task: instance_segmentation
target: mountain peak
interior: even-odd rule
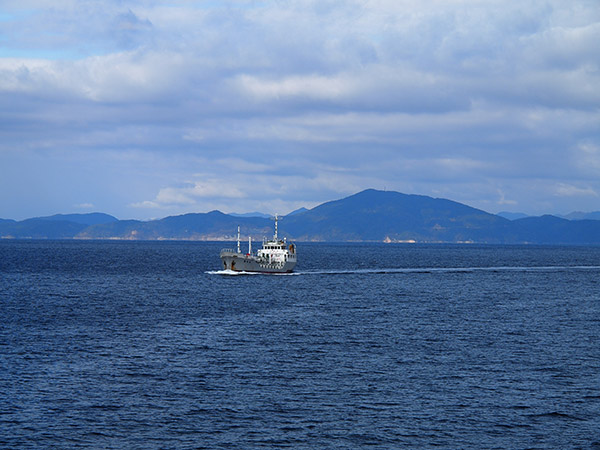
[[[60,221],[76,223],[90,226],[91,225],[104,224],[119,221],[116,217],[108,214],[97,212],[93,212],[91,213],[83,213],[61,214],[57,214],[49,216],[35,218],[35,219],[49,221]]]

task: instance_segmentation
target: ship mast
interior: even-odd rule
[[[278,241],[278,214],[275,214],[275,228],[274,241]]]
[[[238,226],[237,231],[237,252],[238,254],[241,253],[240,246],[240,226]]]

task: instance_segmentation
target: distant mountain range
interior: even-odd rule
[[[563,216],[557,216],[570,220],[600,220],[600,210],[595,212],[586,213],[582,212],[573,212]]]
[[[525,218],[530,216],[526,214],[517,212],[509,212],[503,211],[498,213],[497,214],[497,215],[505,218],[511,220],[515,220]]]
[[[554,215],[557,217],[566,219],[571,220],[600,220],[600,211],[592,212],[588,213],[582,212],[572,212],[566,215]],[[515,212],[507,212],[503,211],[496,214],[500,216],[506,218],[510,220],[514,220],[528,217],[532,217],[528,215],[523,213]]]
[[[280,235],[299,241],[350,241],[448,243],[561,244],[600,245],[600,220],[573,220],[552,216],[517,218],[513,220],[446,199],[369,189],[343,199],[325,203],[309,210],[302,208],[287,215],[280,223]],[[62,214],[19,221],[0,219],[0,238],[31,239],[119,239],[142,240],[233,240],[240,225],[243,235],[259,239],[273,234],[273,221],[258,212],[247,215],[230,215],[215,211],[207,213],[192,213],[149,221],[119,220],[112,216],[100,213],[84,214]]]
[[[248,213],[229,213],[229,215],[236,217],[254,217],[269,218],[272,216],[271,215],[258,212],[250,212]]]
[[[258,217],[270,219],[273,217],[272,215],[259,212],[251,212],[247,213],[229,213],[230,216],[246,218],[251,217]],[[291,216],[302,212],[307,211],[307,209],[303,207],[298,209],[287,214],[287,216]]]

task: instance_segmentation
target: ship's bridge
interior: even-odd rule
[[[285,244],[283,243],[273,244],[275,243],[266,243],[263,245],[263,249],[272,250],[285,250],[286,248]]]

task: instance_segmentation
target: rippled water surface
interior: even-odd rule
[[[293,448],[297,449],[398,448],[480,449],[485,448],[600,449],[600,248],[347,244],[299,244],[299,262],[295,275],[228,275],[220,272],[219,243],[155,242],[2,241],[0,247],[0,448],[185,448]]]

